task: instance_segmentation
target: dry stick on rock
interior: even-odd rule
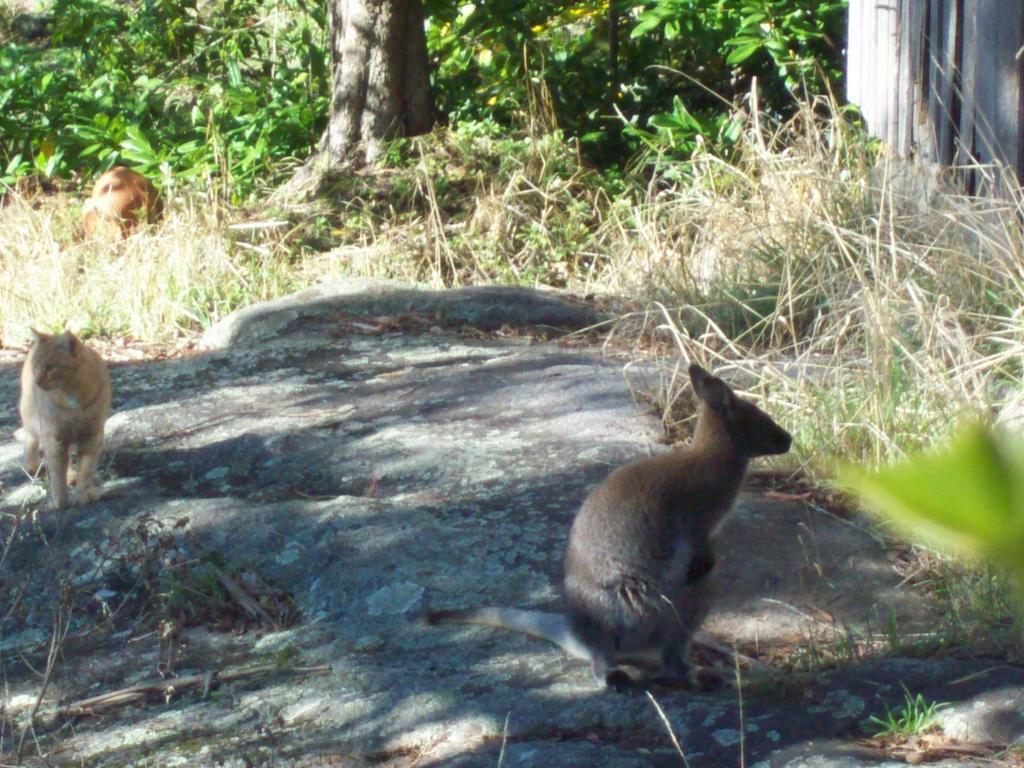
[[[218,580],[221,585],[228,593],[251,617],[268,625],[279,631],[283,628],[259,603],[252,599],[238,583],[224,572],[217,569]]]
[[[40,708],[56,668],[56,663],[69,626],[69,621],[65,620],[63,604],[58,606],[54,619],[53,629],[42,686],[19,738],[16,750],[16,760],[20,763],[25,740],[28,733],[32,730],[34,739],[35,735],[33,724]]]
[[[177,678],[155,680],[108,692],[92,697],[74,702],[59,710],[58,714],[64,716],[79,716],[97,714],[104,710],[131,703],[143,701],[153,694],[162,694],[167,700],[175,693],[194,688],[200,689],[205,697],[215,682],[227,682],[274,673],[281,673],[297,675],[330,673],[331,667],[327,666],[303,667],[284,667],[274,664],[269,664],[250,668],[219,672],[213,671]]]
[[[758,660],[741,653],[736,650],[718,642],[705,633],[699,631],[694,633],[692,641],[694,645],[716,652],[736,662],[742,663],[748,666],[752,671],[767,672],[772,671],[772,667]]]

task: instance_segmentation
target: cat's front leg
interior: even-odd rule
[[[34,478],[38,475],[41,464],[41,456],[38,436],[33,432],[26,428],[21,430],[20,435],[23,442],[24,460],[26,472]]]
[[[100,493],[92,484],[102,448],[103,434],[100,434],[79,445],[78,467],[75,482],[75,502],[82,504],[90,503],[99,499]]]
[[[69,456],[69,447],[68,443],[55,437],[47,438],[44,445],[44,453],[49,481],[51,497],[50,502],[53,509],[61,509],[67,507],[70,502],[69,497],[67,475]]]

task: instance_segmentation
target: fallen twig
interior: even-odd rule
[[[284,667],[274,664],[267,664],[249,668],[217,672],[211,671],[183,677],[148,681],[132,686],[108,692],[71,703],[59,710],[57,714],[65,716],[79,716],[97,714],[106,709],[146,700],[153,694],[162,694],[165,700],[176,693],[197,687],[205,696],[216,682],[227,682],[274,673],[279,673],[295,675],[322,674],[330,671],[330,666],[300,667]]]
[[[253,600],[235,580],[217,568],[218,580],[221,585],[236,602],[253,618],[270,626],[279,631],[283,628],[280,623],[271,616],[257,601]]]
[[[20,764],[25,739],[31,729],[35,739],[34,722],[37,714],[41,706],[46,692],[51,682],[56,666],[57,660],[69,626],[69,621],[65,618],[63,605],[58,605],[54,620],[50,646],[47,658],[47,664],[40,691],[30,712],[17,744],[16,753],[17,760]]]
[[[752,670],[763,672],[769,672],[772,668],[768,665],[758,660],[741,653],[716,641],[706,634],[702,632],[695,632],[692,638],[692,643],[698,647],[702,647],[720,654],[746,665]]]

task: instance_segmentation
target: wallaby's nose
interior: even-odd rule
[[[784,430],[780,429],[777,437],[776,446],[776,454],[782,454],[786,453],[790,450],[792,443],[792,438],[790,434]]]

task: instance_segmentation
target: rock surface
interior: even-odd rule
[[[57,515],[42,508],[43,485],[23,476],[18,445],[7,438],[17,425],[14,407],[0,414],[0,535],[0,650],[6,682],[3,751],[12,752],[39,694],[55,621],[64,639],[24,753],[50,752],[50,764],[211,765],[681,766],[665,722],[678,738],[691,766],[769,766],[893,764],[891,758],[859,742],[861,722],[903,702],[903,686],[931,701],[954,702],[942,720],[952,737],[1008,743],[1020,739],[1024,669],[988,661],[855,657],[827,671],[755,679],[708,694],[654,691],[655,700],[599,692],[585,667],[540,642],[481,628],[426,628],[417,619],[428,608],[484,604],[557,605],[561,553],[572,516],[589,489],[619,463],[663,448],[657,416],[633,397],[619,364],[582,345],[530,339],[534,327],[582,328],[595,320],[589,308],[521,289],[420,292],[396,285],[359,282],[324,288],[245,311],[207,334],[205,353],[185,359],[111,366],[116,400],[101,474],[105,492],[100,502]],[[774,647],[801,648],[812,667],[817,649],[842,647],[841,638],[880,636],[893,617],[907,630],[929,627],[928,606],[898,582],[885,547],[861,527],[800,500],[780,501],[750,490],[724,532],[714,579],[721,598],[704,629],[718,641],[770,660]],[[277,630],[208,620],[164,639],[152,605],[189,606],[216,616],[185,576],[202,559],[245,581],[252,573],[291,598],[265,601],[269,611],[288,603],[300,617],[295,625]],[[151,701],[74,721],[57,713],[59,705],[169,673],[179,676],[270,663],[278,671]],[[17,365],[0,365],[0,399],[17,403]],[[329,666],[300,676],[287,669]]]

